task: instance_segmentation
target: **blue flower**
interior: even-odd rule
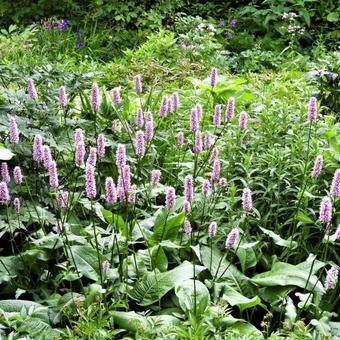
[[[237,25],[237,21],[238,20],[235,19],[231,20],[230,25],[230,26],[232,29],[236,29]]]

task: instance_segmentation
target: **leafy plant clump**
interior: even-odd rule
[[[317,99],[298,84],[290,84],[301,90],[284,97],[282,85],[263,93],[244,79],[221,75],[214,66],[206,79],[191,78],[191,85],[177,88],[165,88],[149,75],[149,83],[144,82],[144,72],[124,81],[127,86],[108,88],[101,84],[102,78],[93,79],[90,75],[57,75],[53,69],[37,70],[24,80],[5,68],[1,78],[0,154],[1,166],[0,199],[0,235],[1,239],[0,276],[0,334],[13,338],[77,338],[104,339],[133,337],[140,338],[207,338],[222,337],[227,339],[330,338],[339,336],[339,248],[340,230],[337,224],[340,192],[339,147],[339,125],[333,115],[320,115]],[[149,53],[147,44],[142,55]]]

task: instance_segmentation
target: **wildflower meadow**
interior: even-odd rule
[[[227,17],[217,14],[214,20],[201,14],[186,20],[196,25],[195,34],[180,17],[174,34],[166,24],[137,47],[124,46],[124,55],[117,55],[114,61],[104,61],[106,46],[96,45],[95,36],[106,36],[107,27],[77,26],[69,19],[48,18],[2,37],[0,43],[9,48],[2,54],[0,76],[0,339],[329,339],[340,339],[340,223],[340,128],[336,86],[320,84],[307,73],[322,63],[315,52],[298,50],[304,43],[290,36],[289,50],[277,49],[277,70],[251,55],[253,66],[246,62],[247,56],[233,49],[234,40],[249,33],[245,8],[256,8],[248,5],[230,10]],[[315,34],[308,24],[301,25],[302,12],[285,12],[276,20],[281,29],[289,21],[289,31],[298,26],[298,35]],[[23,33],[26,47],[15,46]],[[257,44],[271,36],[261,32]],[[132,0],[129,14],[139,8]],[[286,60],[279,59],[287,51]],[[233,51],[231,55],[220,51]]]

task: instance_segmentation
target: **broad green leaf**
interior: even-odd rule
[[[256,255],[254,250],[252,248],[248,247],[243,248],[243,247],[240,246],[237,250],[237,252],[236,253],[240,261],[241,266],[243,271],[244,271],[249,268],[254,267],[257,263]]]
[[[151,304],[157,301],[168,292],[175,287],[175,285],[181,282],[191,278],[194,276],[193,269],[193,265],[187,261],[184,261],[181,265],[171,270],[164,273],[151,272],[147,274],[144,278],[137,281],[128,294],[132,299],[137,300],[139,305],[146,306]],[[205,268],[201,266],[196,266],[195,271],[196,275],[200,273]]]
[[[322,284],[318,282],[318,278],[314,275],[311,275],[307,284],[307,280],[309,275],[309,271],[303,270],[296,266],[289,264],[281,262],[275,262],[271,270],[254,276],[250,281],[260,286],[268,287],[277,286],[291,286],[304,287],[307,285],[306,289],[310,291],[313,289],[320,293],[324,293],[325,291]]]
[[[3,161],[7,161],[11,159],[14,155],[10,150],[0,146],[0,160]]]
[[[170,315],[146,316],[141,315],[134,312],[127,312],[115,311],[110,313],[112,313],[114,318],[114,322],[121,328],[131,332],[137,332],[138,330],[142,330],[153,329],[153,332],[156,328],[160,332],[173,327],[180,324],[180,320]]]
[[[246,309],[251,308],[258,305],[262,305],[261,300],[258,296],[254,296],[254,297],[250,299],[239,293],[233,288],[226,284],[224,285],[223,286],[223,293],[222,298],[226,300],[231,306],[237,306],[240,308],[241,312]]]
[[[137,262],[141,262],[143,266],[144,266],[150,271],[154,269],[154,267],[158,268],[161,272],[163,272],[167,270],[168,264],[168,260],[163,249],[158,245],[159,246],[155,246],[148,249],[139,250],[136,255],[137,261]],[[151,255],[152,261],[150,258],[150,253]],[[157,260],[156,258],[157,255]]]
[[[218,278],[223,273],[222,279],[226,281],[229,285],[239,292],[243,294],[249,295],[253,295],[254,288],[248,277],[247,277],[241,272],[235,266],[225,259],[221,264],[217,274]],[[202,246],[201,249],[201,258],[204,266],[210,271],[212,276],[215,277],[220,259],[223,254],[217,249],[213,247],[212,256],[210,247]],[[211,269],[209,268],[211,263]]]
[[[0,303],[0,310],[4,311],[6,313],[21,313],[23,309],[27,311],[27,313],[28,311],[30,316],[40,319],[45,322],[49,324],[51,320],[49,314],[53,311],[51,311],[46,307],[38,303],[32,301],[24,300],[12,300],[8,299],[10,300],[1,300]]]
[[[190,279],[185,281],[177,283],[175,287],[175,293],[178,299],[179,304],[182,309],[187,315],[195,312],[195,287],[196,289],[196,316],[200,316],[206,309],[210,302],[210,295],[208,290],[206,286],[201,282],[197,280],[192,280]]]
[[[21,258],[18,256],[8,256],[4,257],[0,257],[0,283],[7,282],[11,281],[11,277],[15,277],[19,275],[24,268],[24,265]]]
[[[297,218],[300,222],[305,223],[313,224],[316,222],[314,221],[310,218],[310,217],[303,213],[304,212],[299,211],[297,215]]]
[[[163,213],[157,216],[153,230],[153,234],[149,241],[151,245],[157,244],[164,240],[173,240],[176,238],[178,231],[183,224],[186,215],[182,212],[173,216],[168,216],[168,213],[164,208]]]
[[[335,22],[339,21],[339,12],[332,12],[327,15],[327,20],[330,22]]]
[[[292,246],[292,249],[295,249],[297,246],[297,242],[295,241],[292,242],[289,240],[282,239],[281,237],[274,232],[270,230],[266,229],[262,227],[258,227],[262,230],[262,232],[272,238],[275,244],[276,244],[283,247],[288,247]]]
[[[287,296],[290,292],[294,290],[296,288],[293,286],[275,286],[271,287],[266,287],[262,288],[259,290],[259,294],[263,300],[267,301],[265,302],[273,303]]]
[[[72,252],[75,262],[76,266],[79,272],[86,277],[92,280],[97,281],[99,278],[99,268],[97,254],[96,250],[91,247],[87,245],[83,245],[79,246],[75,245],[71,247]],[[73,264],[72,255],[69,253],[71,264]],[[102,263],[105,259],[100,255],[100,260]]]

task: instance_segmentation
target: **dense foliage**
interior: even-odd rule
[[[237,8],[231,2],[135,1],[122,2],[102,1],[81,2],[68,0],[58,2],[36,1],[16,8],[1,2],[0,10],[9,16],[2,21],[9,24],[0,34],[0,256],[0,336],[15,339],[109,339],[116,338],[159,339],[336,339],[340,337],[339,222],[340,191],[339,54],[332,43],[337,34],[338,10],[332,1],[253,1]],[[29,21],[34,12],[35,23],[21,27],[20,21]]]

